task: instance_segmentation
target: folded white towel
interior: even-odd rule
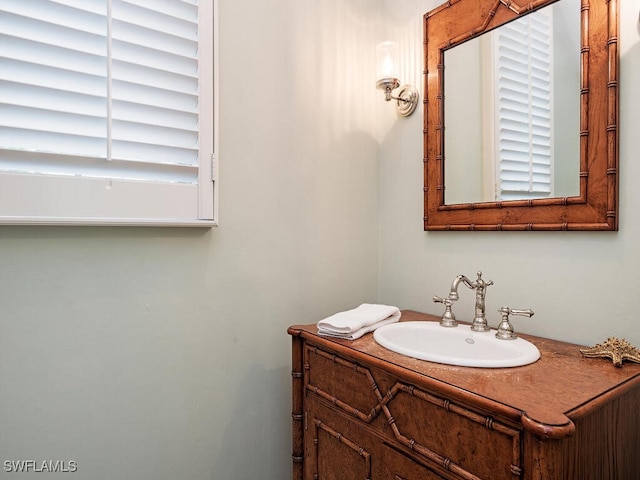
[[[337,313],[318,322],[318,334],[353,340],[359,338],[366,333],[370,332],[383,325],[396,322],[400,319],[401,313],[397,307],[377,304],[363,304],[356,308],[348,311]]]

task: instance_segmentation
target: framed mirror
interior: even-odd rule
[[[425,70],[424,149],[424,230],[618,230],[618,173],[618,0],[535,0],[529,3],[522,0],[452,0],[424,15]]]

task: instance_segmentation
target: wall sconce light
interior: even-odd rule
[[[379,43],[376,47],[377,75],[376,89],[377,88],[385,91],[385,101],[395,100],[397,113],[401,116],[407,117],[411,115],[415,110],[418,104],[419,94],[417,89],[410,85],[405,85],[401,86],[398,79],[399,49],[397,42],[389,41]],[[399,88],[397,96],[392,95],[393,90]]]

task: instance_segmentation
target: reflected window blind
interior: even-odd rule
[[[552,196],[552,29],[550,9],[543,9],[505,25],[497,30],[497,39],[495,43],[497,103],[497,141],[499,157],[498,177],[496,183],[498,187],[497,198],[503,200],[534,198]]]
[[[199,41],[199,7],[197,1],[179,0],[2,0],[0,7],[0,173],[18,183],[25,182],[24,177],[58,180],[54,187],[43,189],[51,195],[70,188],[82,196],[87,187],[76,184],[92,182],[101,193],[78,198],[76,202],[99,200],[92,212],[88,207],[70,206],[68,212],[51,212],[46,205],[34,206],[20,215],[40,215],[190,219],[212,218],[211,208],[201,208],[213,199],[201,201],[200,194],[210,188],[201,184],[211,180],[212,141],[201,138],[202,119],[200,91],[208,86],[202,77]],[[41,203],[50,203],[51,199],[42,198]]]

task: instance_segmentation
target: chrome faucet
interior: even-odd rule
[[[509,319],[509,315],[517,315],[531,317],[535,314],[531,309],[521,310],[523,309],[512,309],[508,307],[502,307],[497,311],[501,314],[502,318],[495,336],[499,339],[509,340],[516,339],[517,335],[515,334],[514,329]]]
[[[448,299],[455,301],[459,299],[458,288],[461,283],[470,289],[475,290],[476,291],[475,314],[470,330],[482,332],[491,330],[486,320],[485,309],[486,287],[493,285],[493,281],[485,282],[482,278],[482,272],[478,271],[476,280],[472,282],[466,276],[462,275],[456,276],[452,283]]]
[[[493,281],[485,282],[482,278],[482,272],[478,271],[476,280],[472,281],[464,275],[459,275],[455,277],[451,285],[450,291],[447,297],[433,296],[433,301],[441,303],[445,306],[445,310],[440,321],[440,325],[444,327],[457,327],[458,323],[452,309],[453,302],[459,300],[458,288],[460,284],[464,284],[468,288],[476,291],[475,314],[470,330],[481,332],[491,331],[486,319],[485,310],[486,288],[491,285],[493,285]],[[512,325],[509,320],[509,315],[517,315],[531,317],[535,313],[530,309],[514,309],[507,307],[502,307],[497,311],[503,316],[497,330],[496,338],[504,340],[511,340],[517,338]]]

